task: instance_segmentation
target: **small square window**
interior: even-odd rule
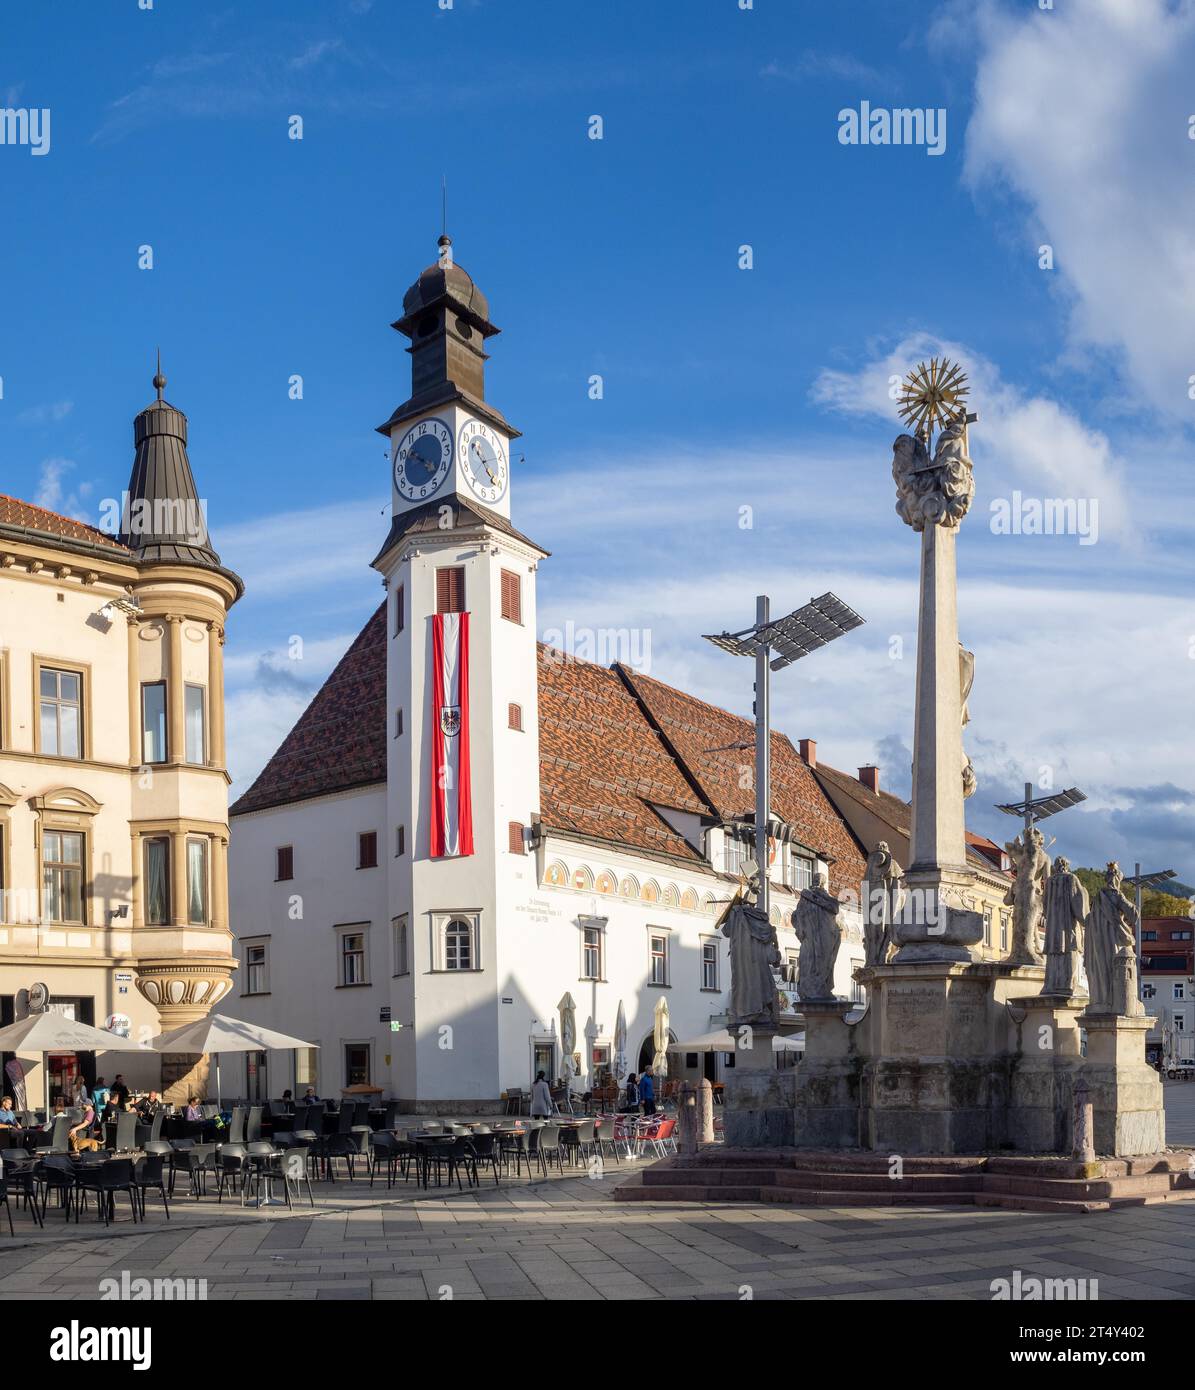
[[[377,868],[377,835],[376,830],[359,834],[358,839],[358,869]]]
[[[402,857],[405,853],[405,826],[401,825],[396,827],[396,840],[395,857]]]

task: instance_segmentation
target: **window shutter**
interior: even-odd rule
[[[464,570],[460,567],[447,567],[436,570],[436,613],[459,613],[464,611]]]
[[[520,822],[510,822],[508,826],[509,842],[509,852],[520,855],[525,854],[524,827]]]
[[[514,572],[503,569],[501,573],[501,618],[517,623],[521,623],[521,586],[520,577]]]
[[[293,846],[277,847],[276,854],[276,880],[281,881],[293,879]]]
[[[367,832],[359,835],[359,854],[358,869],[372,868],[377,866],[377,837],[376,832]]]
[[[523,727],[521,706],[515,702],[508,705],[508,725],[510,729],[521,731]]]

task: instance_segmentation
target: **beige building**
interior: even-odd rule
[[[226,616],[244,586],[214,552],[187,458],[187,418],[162,398],[165,379],[156,376],[157,397],[134,421],[135,456],[128,490],[112,507],[112,533],[0,495],[0,1024],[19,1020],[44,985],[50,1006],[78,1020],[146,1039],[201,1016],[230,989],[234,960],[228,911],[227,870],[228,839],[222,656]],[[48,1058],[50,1092],[68,1089],[76,1076],[124,1074],[131,1085],[184,1084],[198,1058],[161,1056],[148,1050],[145,1055],[68,1053]],[[41,1105],[48,1085],[39,1055],[2,1054],[4,1094],[14,1094],[23,1073],[29,1105]]]
[[[910,863],[910,833],[912,810],[910,804],[880,787],[880,770],[874,766],[861,767],[855,777],[818,761],[816,743],[809,738],[800,742],[801,757],[814,774],[821,787],[849,827],[867,855],[883,840],[903,868]],[[1012,909],[1004,900],[1013,882],[1008,856],[999,845],[987,838],[966,831],[967,865],[976,875],[964,905],[983,915],[985,937],[975,950],[985,960],[1002,960],[1009,951]]]

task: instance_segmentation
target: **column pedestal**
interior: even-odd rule
[[[725,1143],[730,1147],[749,1148],[791,1147],[794,1142],[794,1109],[797,1069],[777,1070],[773,1043],[777,1030],[752,1024],[751,1047],[735,1049],[735,1067],[726,1074],[723,1119]]]
[[[1157,1153],[1165,1148],[1165,1120],[1162,1081],[1157,1072],[1145,1062],[1145,1038],[1156,1020],[1146,1016],[1128,1018],[1116,1015],[1083,1013],[1077,1021],[1087,1032],[1087,1056],[1080,1071],[1089,1089],[1093,1108],[1095,1152],[1100,1155],[1121,1157]]]
[[[824,1001],[802,1001],[799,1007],[805,1018],[806,1051],[797,1069],[795,1144],[797,1148],[856,1148],[860,1146],[860,1082],[862,1066],[856,1052],[854,1029],[845,1022],[845,1017],[855,1006],[849,1001],[835,999]]]
[[[1073,1146],[1074,1093],[1082,1062],[1077,1016],[1088,1004],[1087,998],[1035,994],[1009,998],[1007,1010],[1009,1029],[1008,1050],[1016,1060],[1009,1077],[1007,1142],[1018,1152],[1041,1153],[1071,1153]]]

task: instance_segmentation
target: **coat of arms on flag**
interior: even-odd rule
[[[432,809],[430,829],[430,853],[433,858],[472,855],[473,849],[471,795],[468,684],[469,613],[439,613],[432,615],[431,694],[432,765],[430,770]]]

